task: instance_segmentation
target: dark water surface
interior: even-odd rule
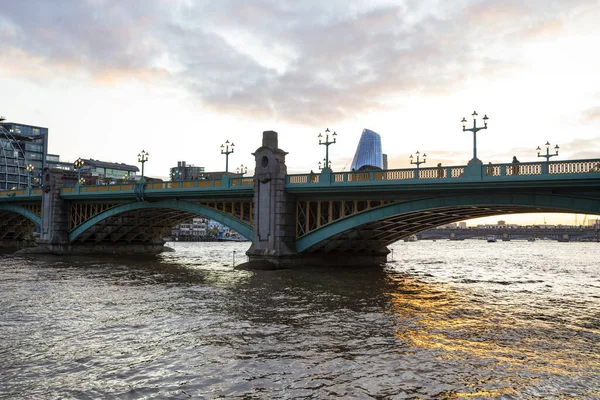
[[[600,399],[600,243],[440,241],[396,244],[388,265],[380,268],[310,268],[276,271],[237,271],[232,268],[233,250],[238,264],[249,244],[174,243],[175,252],[152,258],[43,257],[0,255],[0,397],[8,399],[118,398],[123,399],[171,398],[242,399],[286,398],[427,399],[431,398],[566,399]]]

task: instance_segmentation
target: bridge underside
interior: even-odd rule
[[[98,244],[103,243],[132,245],[133,244],[165,244],[163,238],[169,235],[172,228],[177,225],[189,221],[198,215],[190,212],[178,210],[154,208],[127,211],[106,218],[96,223],[78,235],[71,243],[76,245],[89,244]]]
[[[202,203],[179,200],[165,200],[152,202],[132,202],[106,205],[88,204],[71,204],[71,228],[69,234],[69,243],[63,246],[65,252],[89,252],[156,253],[164,250],[165,237],[170,235],[172,228],[200,216],[214,220],[228,226],[243,236],[251,239],[252,203],[248,201],[209,203]]]
[[[23,216],[19,214],[7,211],[0,211],[0,246],[9,247],[19,247],[25,243],[33,243],[33,232],[35,227],[35,223]]]
[[[400,214],[358,226],[337,234],[306,249],[307,253],[321,252],[366,253],[377,252],[389,245],[419,232],[450,223],[475,218],[506,214],[546,212],[564,212],[564,210],[532,207],[514,206],[491,206],[489,207],[466,207],[462,208],[450,207],[410,212]]]

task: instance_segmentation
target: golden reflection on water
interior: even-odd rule
[[[449,392],[443,398],[480,397],[495,397],[503,395],[518,394],[517,388],[522,387],[544,375],[573,375],[600,370],[600,346],[587,344],[583,338],[588,331],[597,335],[595,331],[574,326],[559,326],[560,334],[556,334],[557,326],[544,321],[519,319],[517,304],[514,310],[516,317],[477,303],[468,293],[460,294],[447,285],[422,282],[408,275],[389,274],[390,291],[386,294],[390,299],[389,312],[395,315],[397,322],[396,336],[410,347],[431,350],[436,359],[461,361],[494,371],[494,386],[505,386],[492,390],[480,388],[482,382],[464,382],[471,390],[463,392]]]

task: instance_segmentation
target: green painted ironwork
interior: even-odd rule
[[[18,205],[12,204],[0,204],[0,211],[7,211],[16,213],[28,219],[36,224],[36,225],[41,226],[41,217],[30,211]]]
[[[252,227],[226,214],[211,208],[185,201],[175,200],[164,200],[155,202],[134,202],[123,204],[105,211],[91,218],[73,230],[69,235],[69,241],[72,242],[76,240],[78,236],[96,224],[106,219],[126,212],[144,209],[169,209],[188,212],[208,218],[221,223],[229,227],[248,239],[252,240]]]
[[[561,212],[591,214],[600,214],[600,199],[561,195],[533,194],[509,194],[503,193],[494,195],[484,194],[450,195],[439,197],[432,197],[399,203],[394,203],[358,213],[322,226],[297,239],[296,244],[296,252],[303,252],[313,246],[339,234],[369,223],[408,213],[430,213],[442,208],[446,209],[452,208],[457,210],[467,208],[478,208],[494,206],[508,206],[514,209],[522,209],[521,213],[528,212]],[[453,221],[445,220],[438,224],[432,221],[431,226],[436,226]],[[464,215],[458,215],[456,221],[465,220]],[[497,215],[497,212],[490,212],[489,216]],[[485,212],[477,216],[486,216]]]
[[[415,185],[448,184],[498,182],[524,182],[574,180],[585,180],[600,177],[600,159],[586,159],[551,162],[524,162],[516,165],[511,163],[481,165],[477,175],[466,175],[465,171],[470,166],[463,165],[443,167],[443,174],[439,174],[439,167],[420,168],[418,176],[414,168],[406,169],[380,170],[349,172],[336,172],[325,176],[322,174],[315,179],[315,174],[295,174],[286,176],[286,190],[295,191],[318,191],[318,186],[337,187],[354,187],[358,189],[371,190],[371,188],[399,185],[406,186]]]

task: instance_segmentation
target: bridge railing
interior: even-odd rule
[[[318,184],[322,185],[355,183],[379,181],[414,183],[437,182],[456,182],[470,178],[479,178],[483,181],[493,181],[505,179],[527,179],[535,176],[548,178],[552,178],[561,175],[572,177],[587,177],[589,173],[597,173],[600,177],[600,159],[590,159],[586,160],[573,160],[550,162],[534,162],[491,164],[482,164],[481,171],[475,170],[475,176],[468,174],[469,166],[448,166],[424,168],[341,172],[314,174],[298,174],[288,175],[286,184],[290,186]]]
[[[161,191],[166,191],[176,189],[193,189],[237,187],[235,188],[248,187],[252,187],[254,183],[254,177],[235,177],[237,178],[221,179],[209,179],[201,180],[179,181],[153,182],[147,182],[141,186],[144,192]],[[67,194],[106,193],[127,192],[134,192],[140,189],[140,183],[117,183],[119,184],[97,185],[81,185],[73,187],[65,187],[61,188],[61,194]]]
[[[0,198],[9,197],[18,197],[34,195],[41,195],[42,193],[42,189],[40,188],[30,188],[32,189],[25,188],[22,188],[18,189],[0,190]]]

